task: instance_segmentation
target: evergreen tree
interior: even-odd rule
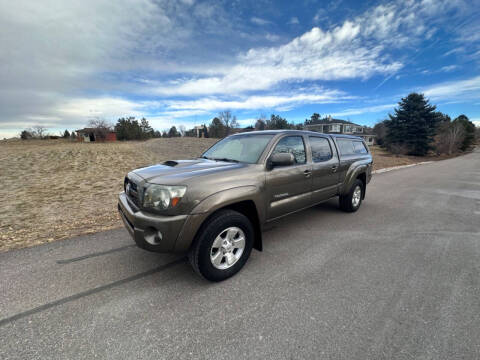
[[[430,104],[423,94],[412,93],[399,101],[399,107],[394,109],[394,115],[389,114],[389,119],[385,123],[387,130],[385,141],[386,145],[391,149],[402,147],[411,155],[424,156],[431,148],[431,144],[435,135],[437,126],[439,119],[435,111],[436,106]]]
[[[70,136],[70,134],[68,130],[65,130],[63,134],[63,138],[69,138]]]
[[[220,119],[216,117],[215,117],[212,121],[209,128],[209,135],[213,138],[221,138],[225,137],[226,133],[226,130],[224,125]]]
[[[261,131],[265,130],[266,126],[266,123],[264,119],[260,118],[259,120],[258,118],[255,124],[255,130]]]
[[[146,139],[154,137],[154,131],[152,127],[150,125],[148,121],[144,118],[142,118],[140,123],[141,133],[141,137],[142,139]]]
[[[27,140],[33,138],[32,132],[28,130],[23,130],[20,134],[20,138],[23,140]]]
[[[168,133],[168,137],[177,137],[181,136],[179,132],[177,130],[175,126],[172,126],[169,131]]]
[[[321,118],[319,113],[313,113],[310,118],[311,119],[305,119],[305,120],[304,124],[307,125],[315,124],[319,122]]]
[[[203,126],[203,137],[205,138],[209,138],[209,134],[208,129],[204,123]]]
[[[115,126],[115,130],[118,140],[138,140],[146,138],[143,131],[141,126],[138,121],[133,117],[129,117],[127,118],[122,118],[118,119],[117,123]]]
[[[275,129],[289,129],[292,127],[291,126],[286,119],[279,116],[280,115],[271,114],[271,118],[270,119],[266,121],[266,129],[270,130]]]

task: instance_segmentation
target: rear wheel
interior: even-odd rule
[[[349,192],[345,195],[340,196],[339,201],[340,207],[342,211],[349,212],[354,212],[358,210],[362,202],[363,197],[364,185],[360,179],[356,179]]]
[[[202,227],[190,250],[189,257],[190,262],[195,271],[208,280],[213,281],[222,281],[234,275],[244,266],[252,250],[254,233],[253,226],[247,217],[240,213],[232,210],[221,210],[210,218]]]

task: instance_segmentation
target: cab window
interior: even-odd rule
[[[354,155],[355,153],[352,140],[348,139],[337,138],[337,143],[339,147],[340,154],[344,156],[347,155]]]
[[[332,151],[329,142],[326,138],[320,137],[309,137],[310,147],[311,145],[312,158],[313,162],[321,162],[330,160],[332,157]]]
[[[358,141],[354,141],[353,146],[354,144],[354,148],[355,154],[367,154],[368,152],[363,142]]]
[[[278,142],[273,151],[272,154],[279,153],[291,153],[294,157],[296,164],[302,164],[306,163],[306,156],[305,147],[302,136],[288,136],[283,138]]]

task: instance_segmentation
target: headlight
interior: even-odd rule
[[[143,205],[146,208],[153,208],[159,210],[165,210],[169,208],[175,207],[184,195],[186,191],[186,186],[170,186],[150,184],[145,190],[144,194]]]

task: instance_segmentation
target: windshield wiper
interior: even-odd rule
[[[238,160],[226,158],[209,158],[209,159],[217,161],[232,162],[239,163],[240,161]]]

